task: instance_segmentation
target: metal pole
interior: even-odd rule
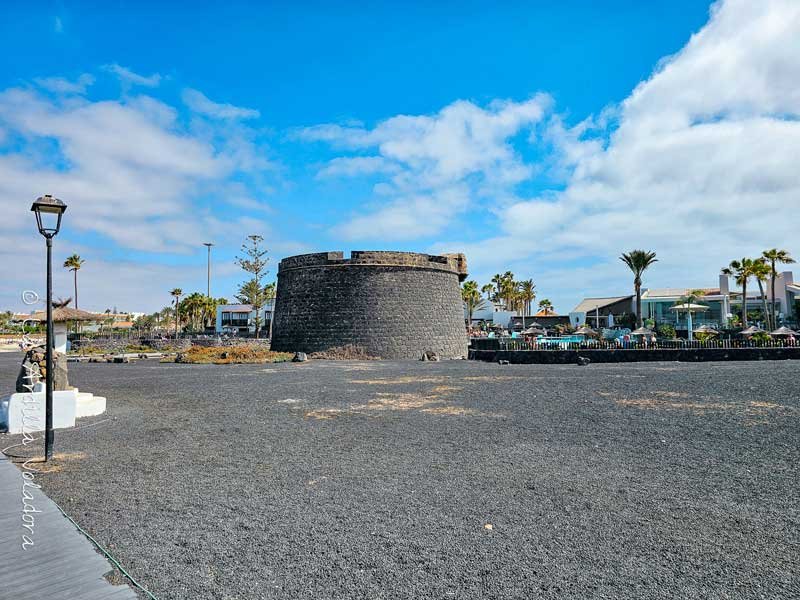
[[[211,298],[210,287],[211,263],[211,247],[215,244],[211,243],[204,243],[208,250],[207,257],[207,297]]]
[[[53,350],[54,344],[52,306],[52,238],[46,237],[47,251],[46,316],[47,320],[46,331],[46,382],[45,415],[45,462],[52,458],[54,437],[53,426]]]

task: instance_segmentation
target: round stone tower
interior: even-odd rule
[[[342,252],[315,253],[284,258],[279,264],[272,346],[273,350],[315,352],[351,344],[364,348],[370,355],[381,358],[420,358],[424,351],[436,351],[443,359],[466,356],[468,343],[459,283],[467,277],[464,254],[436,256],[409,252],[353,251],[349,259],[345,259]]]

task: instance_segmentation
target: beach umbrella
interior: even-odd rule
[[[783,326],[769,333],[769,335],[774,337],[789,336],[799,335],[798,333],[784,326]]]
[[[687,320],[688,338],[691,342],[693,338],[692,319],[693,312],[702,312],[708,310],[709,306],[686,302],[670,307],[670,309],[679,312],[687,312]]]
[[[715,329],[708,325],[702,325],[694,330],[694,333],[701,333],[714,335],[718,335],[720,333]]]
[[[544,335],[545,333],[546,332],[542,329],[538,328],[532,326],[526,329],[521,333],[524,335]]]
[[[740,335],[747,336],[751,336],[754,334],[758,333],[762,333],[765,331],[764,330],[756,326],[752,325],[745,329],[740,332]]]
[[[577,329],[576,329],[575,333],[579,335],[592,336],[598,335],[596,331],[590,327],[585,325]]]
[[[637,329],[633,331],[632,331],[630,335],[637,335],[650,336],[655,335],[653,331],[645,327],[641,327]]]

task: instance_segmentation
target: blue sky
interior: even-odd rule
[[[88,261],[80,275],[84,308],[154,310],[169,302],[168,290],[177,285],[187,291],[205,289],[205,241],[215,241],[213,293],[231,298],[241,277],[232,260],[246,234],[262,233],[273,258],[273,275],[281,256],[305,251],[371,249],[466,252],[474,276],[482,283],[507,268],[537,282],[539,298],[549,297],[565,313],[585,295],[626,293],[631,283],[616,255],[635,246],[650,246],[662,256],[651,285],[713,285],[719,268],[742,253],[792,244],[792,231],[756,218],[746,224],[732,217],[741,206],[766,203],[797,217],[796,178],[788,174],[785,155],[796,148],[797,96],[785,82],[797,75],[798,14],[792,1],[710,2],[671,2],[449,3],[375,3],[369,7],[324,3],[199,3],[186,11],[180,3],[15,3],[4,5],[0,31],[0,201],[6,213],[2,306],[20,309],[19,290],[43,287],[36,277],[42,245],[33,236],[29,202],[43,192],[61,196],[70,206],[57,246],[58,259],[76,250]],[[714,229],[715,245],[698,261],[696,239]],[[58,273],[57,291],[71,295],[67,273]]]

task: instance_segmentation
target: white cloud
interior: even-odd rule
[[[54,97],[33,89],[11,88],[0,92],[0,131],[8,131],[21,145],[0,150],[0,205],[3,209],[0,231],[4,243],[0,253],[0,277],[7,283],[3,301],[19,305],[19,289],[38,289],[40,269],[27,269],[27,262],[38,259],[41,250],[29,209],[31,200],[44,193],[54,193],[69,205],[57,247],[72,250],[83,236],[92,240],[85,257],[98,267],[92,275],[82,272],[96,302],[118,304],[128,301],[153,308],[149,295],[172,282],[190,281],[181,267],[168,268],[151,261],[152,252],[173,256],[195,253],[200,240],[212,239],[220,245],[238,246],[245,232],[269,232],[267,221],[234,210],[229,216],[213,207],[209,195],[225,199],[228,195],[252,206],[261,204],[261,217],[265,217],[261,186],[251,185],[254,178],[262,176],[255,163],[249,163],[237,154],[243,129],[206,125],[202,136],[182,125],[175,108],[149,96],[126,97],[117,101],[92,101],[80,96]],[[132,252],[142,253],[139,265],[115,261],[114,257]],[[273,234],[274,247],[292,247],[292,243]]]
[[[617,293],[627,292],[629,276],[616,256],[630,248],[643,247],[658,251],[660,262],[648,272],[645,285],[715,285],[719,269],[733,258],[758,254],[767,247],[784,247],[799,255],[797,228],[800,218],[800,88],[795,84],[800,70],[800,4],[792,0],[730,0],[714,5],[710,21],[679,53],[664,60],[652,77],[640,84],[617,110],[618,125],[604,144],[596,138],[598,123],[588,120],[569,130],[556,117],[549,122],[548,139],[556,148],[556,157],[569,174],[566,188],[542,198],[516,202],[498,212],[502,231],[478,243],[463,241],[473,265],[486,276],[512,259],[522,261],[533,274],[548,272],[561,253],[591,262],[598,271],[613,275]],[[577,298],[566,299],[576,267],[561,264],[562,280],[553,279],[564,309]],[[459,247],[459,241],[438,246]]]
[[[145,76],[138,74],[127,68],[114,63],[102,67],[106,70],[116,75],[126,86],[137,85],[145,87],[157,87],[162,80],[162,76],[156,73],[149,76]]]
[[[188,88],[183,91],[182,97],[185,104],[193,111],[199,114],[218,119],[248,119],[257,118],[261,115],[258,110],[247,108],[238,107],[233,105],[213,102],[198,90]]]
[[[366,215],[355,217],[333,229],[334,234],[349,240],[367,239],[392,241],[412,239],[434,235],[443,229],[455,213],[465,208],[468,204],[468,191],[464,185],[440,190],[427,195],[419,195],[409,194],[392,200],[384,206]]]
[[[38,86],[48,91],[59,94],[81,94],[85,93],[86,89],[94,83],[95,77],[88,73],[84,73],[74,81],[61,77],[39,78],[35,78],[34,81]]]
[[[351,177],[381,173],[392,173],[396,172],[400,169],[396,164],[391,162],[380,156],[360,156],[358,157],[338,157],[331,160],[318,172],[317,177],[321,179],[328,177]]]
[[[368,213],[355,215],[347,222],[335,228],[335,232],[349,239],[411,239],[433,235],[443,230],[450,220],[481,198],[504,196],[517,184],[529,178],[535,170],[522,160],[511,144],[511,139],[522,131],[530,130],[543,119],[551,102],[548,96],[540,94],[525,102],[495,101],[484,109],[469,101],[455,101],[434,115],[409,116],[401,115],[387,119],[370,130],[361,126],[320,125],[303,129],[297,136],[307,141],[322,141],[339,148],[354,150],[370,149],[378,153],[367,157],[337,157],[319,172],[319,176],[367,174],[387,171],[391,178],[376,186],[376,193],[388,197],[388,205]]]

